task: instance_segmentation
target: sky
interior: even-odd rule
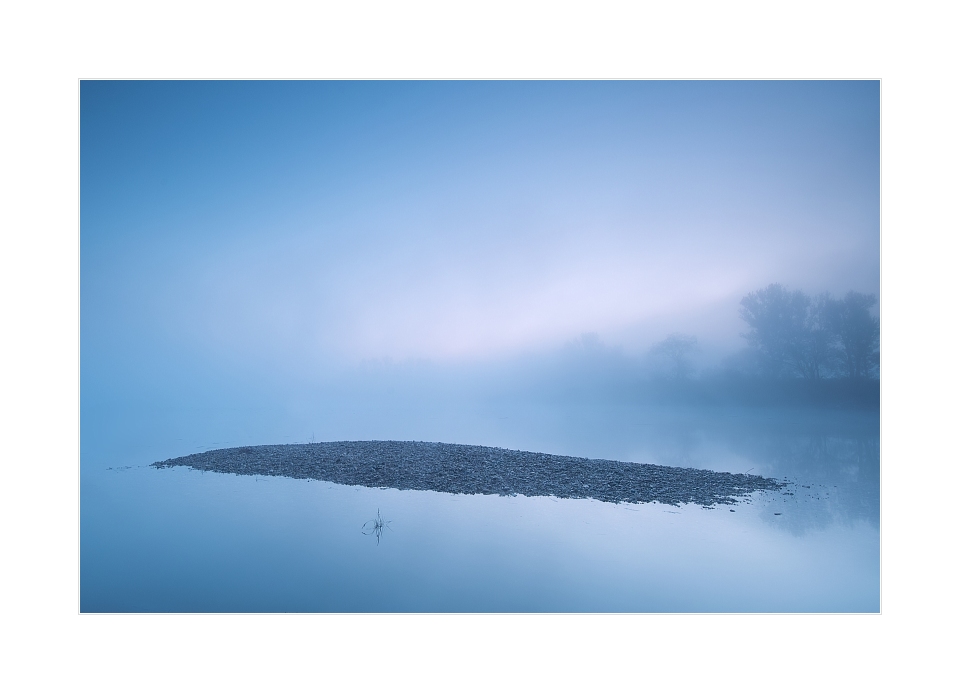
[[[743,346],[737,306],[744,294],[776,281],[812,293],[880,292],[880,109],[879,82],[633,82],[407,82],[83,81],[80,100],[81,182],[81,390],[112,383],[122,389],[147,376],[162,384],[169,374],[220,368],[224,373],[311,377],[376,364],[493,364],[569,348],[585,339],[636,355],[673,331],[694,334],[709,352],[728,353]]]

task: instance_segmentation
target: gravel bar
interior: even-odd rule
[[[762,476],[564,456],[480,446],[425,442],[359,441],[257,446],[214,450],[153,463],[154,468],[184,466],[199,470],[242,475],[275,476],[325,481],[345,485],[406,490],[427,490],[458,494],[548,496],[634,503],[658,502],[673,505],[691,503],[706,507],[736,503],[754,491],[783,489],[783,483]]]

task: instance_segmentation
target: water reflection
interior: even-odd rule
[[[385,521],[381,516],[379,509],[378,508],[376,518],[365,523],[364,524],[361,529],[362,533],[368,536],[372,535],[376,537],[378,547],[382,534],[385,529],[390,529],[389,525],[391,521]]]
[[[777,517],[776,525],[795,533],[825,527],[834,522],[850,523],[863,520],[878,528],[880,515],[880,449],[879,416],[871,413],[787,412],[766,411],[714,419],[702,418],[661,428],[649,442],[654,457],[661,460],[682,460],[705,466],[749,467],[753,472],[791,482],[789,493],[765,498],[770,507],[769,518]]]
[[[489,412],[447,409],[425,422],[403,418],[366,429],[323,429],[308,419],[300,436],[292,429],[270,428],[258,416],[236,417],[221,427],[213,415],[164,420],[129,412],[85,423],[81,464],[81,610],[88,611],[875,611],[879,610],[879,418],[876,413],[616,407],[553,408],[518,401]],[[384,489],[290,478],[204,474],[182,467],[159,470],[143,465],[199,450],[308,440],[314,431],[317,438],[373,439],[401,434],[421,440],[446,440],[583,457],[686,466],[735,474],[748,472],[790,482],[784,493],[753,494],[731,514],[726,507],[599,502],[595,499],[453,494],[427,490]],[[402,523],[403,530],[380,543],[391,521]],[[385,587],[375,581],[386,571],[395,578]],[[370,551],[370,536],[380,548]]]
[[[844,437],[817,434],[743,438],[734,443],[736,449],[757,459],[768,468],[775,468],[782,476],[796,480],[793,496],[780,496],[780,502],[790,509],[780,525],[794,532],[826,527],[833,522],[852,522],[863,520],[878,528],[880,516],[880,450],[879,437],[854,436]]]
[[[789,494],[757,498],[754,502],[762,507],[764,521],[785,532],[800,535],[836,524],[864,522],[879,530],[880,504],[880,419],[878,410],[850,410],[821,408],[725,407],[671,407],[599,406],[590,402],[579,408],[542,406],[539,410],[519,404],[511,406],[504,402],[498,411],[508,412],[523,425],[499,433],[519,446],[538,445],[539,449],[636,462],[754,474],[791,483]]]

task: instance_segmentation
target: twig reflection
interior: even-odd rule
[[[366,535],[373,535],[376,537],[378,546],[384,529],[389,529],[390,521],[385,521],[381,516],[378,508],[376,518],[365,523],[364,524],[361,529],[362,533]]]

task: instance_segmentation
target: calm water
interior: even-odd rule
[[[195,409],[85,404],[81,424],[81,610],[93,611],[880,611],[879,417],[876,412],[657,409],[632,406],[487,404],[470,407],[389,408],[364,418],[346,408],[320,416],[307,408],[250,407]],[[281,478],[244,477],[147,467],[151,462],[205,449],[250,444],[307,441],[311,439],[407,439],[480,444],[553,453],[761,474],[795,481],[794,495],[760,494],[732,509],[620,504],[546,498],[474,496],[364,488]],[[360,529],[379,512],[388,523],[379,542]]]

